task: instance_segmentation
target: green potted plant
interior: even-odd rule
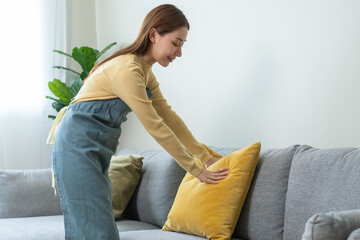
[[[78,48],[77,47],[73,48],[71,55],[58,50],[52,50],[55,52],[64,55],[73,59],[80,64],[82,70],[81,74],[69,68],[64,67],[60,66],[53,66],[53,68],[61,69],[73,72],[78,76],[71,82],[70,86],[63,82],[58,79],[54,79],[48,83],[49,88],[52,93],[60,99],[56,99],[50,96],[46,96],[47,99],[53,100],[52,107],[58,112],[64,107],[69,105],[70,103],[75,97],[83,84],[83,80],[87,77],[89,73],[94,66],[99,57],[117,43],[113,42],[106,47],[101,51],[85,46]],[[49,114],[48,117],[55,120],[56,116],[50,115]]]

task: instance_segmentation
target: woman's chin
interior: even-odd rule
[[[166,67],[171,63],[168,61],[160,61],[162,62],[158,62],[161,66]]]

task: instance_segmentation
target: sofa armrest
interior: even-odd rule
[[[360,240],[360,228],[357,229],[352,232],[347,240]]]
[[[54,195],[54,192],[51,186],[51,180],[52,176],[50,167],[47,169],[19,170],[0,170],[0,218],[25,217],[53,215],[61,215],[62,213],[60,206],[60,201],[59,197]]]
[[[324,213],[318,213],[309,218],[305,226],[305,230],[303,235],[302,240],[342,239],[347,239],[352,232],[356,229],[360,228],[360,208],[355,210],[339,211]]]

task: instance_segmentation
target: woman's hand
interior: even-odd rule
[[[197,177],[201,182],[204,182],[212,184],[216,184],[220,183],[220,182],[216,180],[221,180],[225,178],[231,172],[226,170],[230,169],[227,167],[219,169],[218,169],[214,171],[210,171],[203,169]]]
[[[219,158],[213,157],[209,159],[204,165],[205,168],[207,168],[214,163],[219,160],[223,158]]]

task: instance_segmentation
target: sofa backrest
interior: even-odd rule
[[[161,227],[164,225],[175,198],[179,186],[186,173],[166,151],[162,150],[139,150],[128,148],[122,148],[116,155],[138,154],[144,157],[143,162],[142,174],[134,194],[130,200],[124,212],[121,217],[128,219],[137,220],[155,225],[156,226]]]
[[[294,145],[287,148],[281,149],[271,149],[261,153],[254,176],[253,180],[243,207],[236,227],[233,236],[242,239],[267,239],[271,240],[278,239],[283,239],[284,224],[286,195],[288,186],[288,180],[292,159],[298,145]]]
[[[285,219],[284,240],[300,239],[304,231],[306,222],[312,215],[322,212],[338,211],[354,209],[360,209],[360,149],[356,148],[341,148],[319,149],[304,145],[298,148],[294,155],[290,172],[285,210]]]
[[[0,170],[0,218],[25,217],[53,215],[61,215],[62,213],[60,205],[60,200],[58,195],[55,196],[51,183],[52,174],[50,168],[48,169],[20,170]]]

